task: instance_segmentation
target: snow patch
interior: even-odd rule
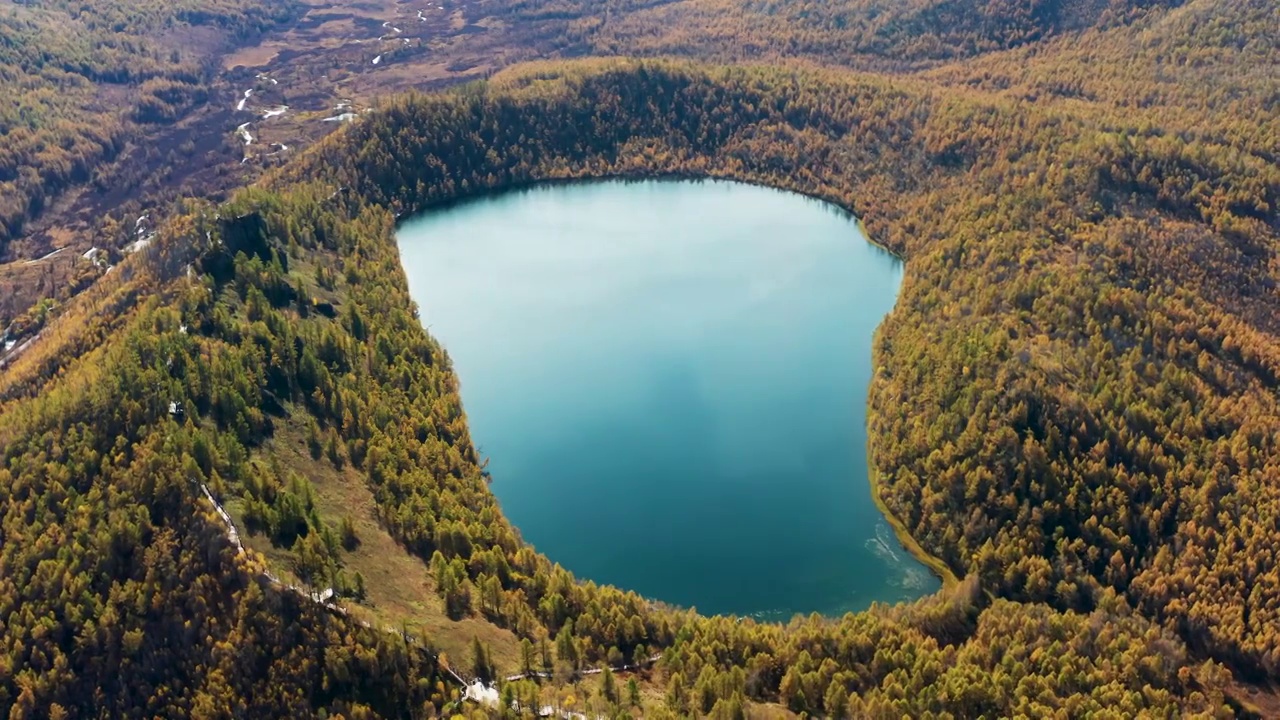
[[[236,109],[238,111],[244,111],[247,101],[253,93],[253,89],[249,89],[244,92],[243,98],[237,103]]]
[[[206,485],[201,482],[200,486],[205,496],[215,509],[227,528],[228,538],[237,549],[237,554],[243,554],[245,551],[233,522],[231,518],[222,505],[217,502],[214,498]]]
[[[351,112],[346,112],[341,114],[323,119],[322,122],[349,122],[354,120],[359,116],[355,113]]]
[[[477,680],[466,687],[465,698],[486,706],[497,706],[501,700],[498,691],[495,687],[487,686]]]
[[[372,64],[376,66],[376,65],[380,64],[381,61],[383,57],[382,55],[378,55],[372,60]]]
[[[283,105],[263,113],[262,118],[263,120],[282,115],[288,110],[288,106]]]
[[[26,261],[24,265],[32,265],[53,258],[62,252],[67,248],[61,248],[36,259]]]

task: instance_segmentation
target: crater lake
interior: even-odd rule
[[[424,326],[445,346],[457,373],[473,439],[489,464],[494,494],[525,540],[581,578],[618,586],[667,603],[775,621],[811,611],[835,616],[881,602],[911,600],[938,589],[940,580],[902,548],[871,497],[866,456],[866,407],[874,331],[894,303],[903,272],[899,259],[867,241],[854,217],[829,204],[781,191],[729,181],[594,181],[538,186],[435,209],[403,222],[397,233],[403,265]]]

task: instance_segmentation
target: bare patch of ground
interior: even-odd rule
[[[222,64],[225,70],[230,70],[239,67],[257,67],[266,65],[272,61],[279,53],[281,46],[272,46],[263,44],[240,49],[224,57]]]

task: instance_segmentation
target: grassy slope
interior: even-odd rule
[[[379,627],[402,628],[430,640],[434,646],[469,667],[473,638],[481,639],[501,673],[518,673],[520,664],[518,639],[508,630],[496,626],[482,618],[472,617],[457,620],[449,619],[426,564],[395,541],[377,519],[376,502],[362,473],[348,464],[340,470],[325,458],[313,459],[307,447],[301,420],[307,416],[302,408],[293,408],[287,420],[276,427],[275,435],[256,452],[258,460],[276,462],[307,478],[316,492],[315,499],[320,518],[336,532],[344,517],[354,521],[360,543],[353,551],[344,551],[342,560],[346,569],[363,574],[369,592],[364,602],[344,601],[358,616]],[[291,570],[292,553],[274,545],[263,534],[248,534],[245,545],[263,553],[279,576],[298,583]],[[228,506],[239,527],[245,527],[240,510],[243,504],[232,501]]]

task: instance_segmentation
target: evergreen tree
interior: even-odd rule
[[[472,650],[474,675],[477,679],[485,683],[490,683],[495,679],[491,662],[488,653],[477,636],[473,636]]]
[[[600,674],[601,676],[601,696],[607,700],[610,704],[617,704],[618,697],[615,679],[612,670],[606,665]]]

